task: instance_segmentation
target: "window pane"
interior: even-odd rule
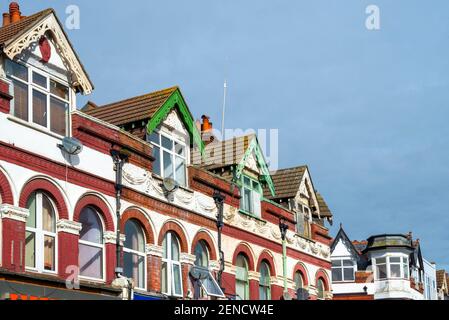
[[[44,243],[44,269],[48,271],[55,271],[55,237],[45,236]]]
[[[243,198],[244,196],[244,202],[243,209],[246,211],[251,213],[253,211],[252,208],[252,194],[251,190],[250,190],[246,188],[243,189],[244,193]]]
[[[36,228],[36,195],[34,192],[34,195],[33,193],[28,201],[27,208],[29,209],[30,213],[29,217],[28,217],[26,227]]]
[[[124,272],[125,276],[134,280],[135,284],[138,288],[145,288],[145,258],[139,255],[126,252],[124,252]]]
[[[208,268],[209,263],[208,262],[208,254],[206,246],[200,241],[196,246],[194,251],[196,259],[195,262],[195,266],[206,268]]]
[[[171,255],[171,260],[175,261],[179,261],[180,257],[179,258],[180,252],[179,247],[179,243],[176,236],[173,233],[171,236],[171,251],[172,257]]]
[[[53,132],[62,136],[67,136],[67,115],[69,107],[67,103],[61,101],[55,98],[51,97],[50,101],[50,130]]]
[[[344,268],[344,280],[347,281],[353,281],[354,279],[354,269],[352,268]]]
[[[92,278],[101,279],[102,277],[102,271],[103,267],[102,260],[102,249],[100,248],[90,246],[82,244],[79,244],[79,255],[80,275]]]
[[[168,293],[168,271],[167,262],[162,262],[161,279],[162,292],[164,293]]]
[[[173,178],[173,158],[171,154],[165,151],[162,153],[164,154],[163,158],[164,166],[164,178]]]
[[[50,92],[55,95],[65,100],[69,100],[69,89],[65,86],[55,81],[51,80],[50,83]]]
[[[399,263],[401,262],[401,258],[399,257],[390,257],[390,263]]]
[[[318,292],[318,298],[320,299],[324,299],[324,284],[322,280],[320,278],[318,281],[318,288],[317,286]]]
[[[408,279],[409,277],[409,268],[408,264],[404,264],[403,266],[404,278]]]
[[[401,278],[401,265],[397,264],[391,264],[390,267],[390,272],[391,278]]]
[[[147,141],[154,143],[158,145],[160,145],[160,137],[159,133],[155,132],[154,130],[147,138]]]
[[[54,210],[52,205],[48,197],[42,194],[42,221],[43,225],[42,226],[44,231],[51,232],[56,232],[56,222]]]
[[[346,266],[352,266],[350,267],[354,266],[354,264],[352,260],[343,260],[343,265]]]
[[[173,141],[170,139],[162,135],[161,134],[162,143],[162,147],[167,149],[171,151],[173,150]]]
[[[26,232],[26,246],[25,250],[26,260],[26,267],[34,268],[36,267],[35,262],[35,234],[31,232]]]
[[[296,272],[295,275],[295,286],[296,290],[301,289],[299,288],[303,288],[303,280],[302,276],[300,272]]]
[[[176,157],[176,181],[182,186],[186,186],[186,170],[185,161],[181,158],[180,157]]]
[[[10,60],[7,60],[7,73],[8,75],[12,75],[26,82],[28,82],[28,68],[20,64],[14,62]]]
[[[80,233],[80,240],[101,244],[103,243],[103,234],[101,221],[99,219],[98,215],[95,210],[90,207],[85,207],[80,216],[80,222],[82,225],[82,229]]]
[[[33,83],[43,88],[47,89],[47,79],[46,77],[39,74],[35,72],[33,72],[32,75],[33,79]]]
[[[332,262],[332,266],[335,267],[343,266],[342,265],[342,261],[340,260],[333,260]]]
[[[255,181],[252,181],[252,187],[254,191],[259,191],[259,183]]]
[[[386,264],[386,258],[379,258],[377,259],[376,260],[376,264]]]
[[[174,264],[173,267],[173,275],[172,273],[173,279],[173,284],[174,294],[178,295],[182,295],[181,284],[181,270],[180,265],[176,264]]]
[[[161,163],[160,148],[155,146],[153,146],[153,151],[152,155],[155,159],[153,163],[153,173],[158,175],[161,176]]]
[[[250,187],[251,187],[251,181],[248,177],[244,177],[244,185]]]
[[[21,82],[15,80],[13,81],[14,91],[14,116],[15,116],[23,120],[27,121],[29,120],[28,99],[28,87],[26,84],[22,84]]]
[[[144,253],[145,251],[145,244],[144,235],[141,227],[139,223],[132,220],[130,220],[126,223],[125,228],[125,234],[126,238],[124,246],[126,248]]]
[[[377,272],[377,278],[380,279],[386,279],[387,277],[387,269],[386,265],[382,264],[384,265],[378,265],[376,266]]]
[[[185,157],[185,146],[184,146],[180,144],[175,142],[175,150],[176,154],[181,156]]]
[[[208,295],[219,296],[223,296],[223,292],[222,291],[219,287],[218,284],[213,277],[210,272],[207,271],[208,277],[204,280],[202,281],[202,285]]]
[[[248,286],[247,282],[241,281],[236,281],[236,293],[237,299],[242,300],[248,300],[247,291],[248,293]]]
[[[340,268],[333,268],[332,271],[332,280],[335,282],[339,282],[343,281],[342,273],[342,269]]]
[[[33,122],[37,124],[42,126],[47,127],[47,96],[39,91],[33,90]]]

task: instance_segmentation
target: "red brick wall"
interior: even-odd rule
[[[106,283],[109,284],[115,279],[115,275],[116,257],[116,248],[115,244],[107,243],[105,246],[105,251],[106,262],[105,260],[106,266],[106,273],[105,277],[106,279]]]
[[[10,113],[10,102],[12,98],[12,97],[9,93],[9,87],[8,83],[5,82],[0,80],[0,112],[6,113]]]
[[[61,278],[65,279],[72,274],[70,270],[67,274],[67,267],[72,266],[78,266],[79,262],[79,247],[78,245],[79,237],[80,236],[63,232],[58,233],[58,273]]]
[[[25,272],[25,223],[10,219],[3,219],[2,222],[2,267],[11,271],[16,272]]]
[[[281,300],[281,299],[283,296],[283,290],[284,290],[282,286],[274,285],[272,285],[271,288],[271,300]]]
[[[156,256],[148,255],[147,260],[147,290],[157,292],[161,292],[161,279],[162,261],[161,257]]]
[[[249,290],[250,300],[259,300],[259,281],[257,280],[250,280],[249,283]]]

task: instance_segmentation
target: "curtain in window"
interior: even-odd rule
[[[44,195],[42,197],[42,227],[44,231],[54,233],[56,232],[56,225],[55,216],[52,205],[49,199]],[[44,269],[49,271],[55,270],[55,238],[49,235],[45,235],[44,240]]]
[[[44,127],[47,127],[47,95],[44,94],[36,90],[33,90],[33,122]]]
[[[62,136],[66,136],[68,111],[68,104],[52,97],[50,99],[50,130],[53,132]]]
[[[13,80],[14,92],[14,116],[15,116],[23,120],[28,121],[29,117],[28,110],[28,86],[16,80]]]

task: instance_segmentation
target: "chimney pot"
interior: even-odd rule
[[[18,3],[16,2],[11,2],[9,6],[10,22],[10,23],[14,23],[21,20],[21,16],[20,7]]]
[[[3,13],[3,27],[4,27],[10,24],[10,14],[8,13]]]
[[[204,115],[202,117],[203,122],[201,127],[201,131],[204,132],[208,132],[212,130],[213,126],[213,125],[210,121],[208,116]]]

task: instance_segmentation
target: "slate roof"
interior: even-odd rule
[[[269,189],[267,188],[264,189],[264,196],[269,199],[292,198],[296,196],[299,190],[300,184],[305,173],[307,169],[307,166],[301,166],[293,168],[283,169],[270,173],[275,186],[276,191],[276,195],[274,198],[271,194]]]
[[[319,207],[320,214],[321,218],[332,218],[333,216],[333,215],[324,199],[320,193],[316,192],[316,195]]]
[[[55,13],[53,9],[47,9],[27,17],[23,17],[21,20],[0,28],[0,45],[4,44],[10,40],[12,40],[17,37],[40,20],[42,18],[46,16],[51,13]]]
[[[137,121],[150,119],[159,110],[175,91],[179,89],[178,87],[173,87],[162,90],[143,95],[130,98],[116,102],[101,106],[96,106],[94,103],[90,102],[81,110],[89,115],[117,126],[119,126]]]

